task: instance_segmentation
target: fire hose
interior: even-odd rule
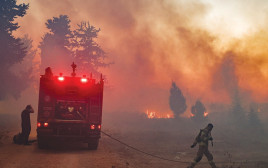
[[[101,133],[114,140],[127,147],[136,151],[152,157],[167,161],[174,162],[183,163],[188,164],[192,162],[189,161],[183,161],[170,159],[155,155],[152,154],[141,150],[125,143],[118,139],[102,131],[101,132]],[[226,162],[228,161],[216,162],[216,163],[220,164],[229,163],[233,163],[231,164],[238,163],[243,163],[241,162],[247,163],[252,162],[250,163],[255,162],[264,162],[262,161],[255,161],[251,160],[253,161],[246,160],[246,161]],[[201,162],[198,164],[206,164],[205,162]]]
[[[117,139],[106,133],[102,131],[101,131],[103,134],[116,141],[134,150],[149,156],[154,157],[159,159],[173,162],[186,163],[188,164],[189,163],[191,162],[183,161],[169,159],[162,157],[151,154],[143,151],[127,144]]]

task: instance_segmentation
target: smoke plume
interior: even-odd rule
[[[222,42],[222,34],[213,32],[205,28],[203,22],[212,11],[211,6],[202,2],[193,0],[189,1],[142,0],[130,1],[116,0],[112,2],[108,0],[93,0],[89,1],[81,0],[74,1],[68,0],[62,1],[44,0],[31,1],[29,12],[24,18],[19,20],[21,28],[16,34],[30,32],[36,47],[45,31],[45,23],[47,19],[63,14],[69,15],[73,29],[80,21],[88,21],[93,25],[101,28],[98,42],[106,52],[111,61],[116,63],[109,68],[103,69],[103,73],[107,75],[108,80],[106,85],[104,101],[105,111],[145,111],[149,109],[162,112],[170,111],[168,101],[170,84],[174,80],[184,93],[189,107],[198,99],[205,103],[230,103],[235,93],[250,95],[249,99],[265,102],[268,96],[262,89],[263,84],[268,82],[266,72],[268,63],[265,48],[260,46],[268,37],[266,32],[260,33],[256,31],[243,37]]]

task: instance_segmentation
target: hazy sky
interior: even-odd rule
[[[108,77],[110,87],[105,91],[105,109],[109,111],[144,111],[148,109],[165,113],[170,111],[168,104],[169,89],[171,85],[171,81],[175,81],[186,97],[189,108],[198,98],[206,104],[213,102],[220,103],[230,103],[235,90],[239,90],[244,97],[249,101],[267,102],[268,98],[266,86],[268,82],[268,69],[267,41],[268,37],[267,22],[268,1],[260,0],[224,0],[204,0],[200,1],[190,0],[137,0],[133,1],[117,0],[57,0],[31,0],[27,1],[21,0],[17,2],[30,2],[30,8],[25,17],[18,19],[21,27],[14,35],[19,36],[28,33],[37,47],[46,30],[45,25],[46,20],[64,13],[70,17],[72,29],[81,21],[88,21],[95,26],[101,28],[98,41],[109,56],[109,60],[116,63],[109,68],[103,71]]]

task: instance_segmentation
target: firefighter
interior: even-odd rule
[[[26,145],[30,145],[28,141],[29,135],[31,131],[30,113],[34,113],[34,111],[31,105],[27,105],[25,109],[24,109],[21,114],[21,118],[22,134],[23,144]]]
[[[192,144],[191,148],[194,148],[197,144],[198,142],[199,146],[199,149],[197,153],[197,155],[194,160],[188,168],[194,168],[194,167],[202,158],[204,154],[207,158],[211,167],[214,168],[216,168],[216,166],[214,162],[213,161],[213,155],[209,152],[208,147],[208,142],[211,141],[213,147],[213,139],[211,135],[211,132],[213,128],[213,126],[210,122],[204,129],[201,129],[198,135],[195,139],[194,143]]]
[[[45,70],[45,77],[50,78],[54,77],[53,76],[53,75],[52,71],[50,67],[47,67]]]

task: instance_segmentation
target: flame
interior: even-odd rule
[[[190,114],[189,118],[196,116],[195,115],[191,113]]]
[[[147,109],[146,112],[147,118],[151,119],[156,118],[174,118],[173,114],[167,113],[165,114],[161,113],[161,114],[154,111],[151,111]]]
[[[210,114],[208,112],[204,112],[203,116],[206,117]],[[187,117],[191,118],[195,116],[194,114],[190,113],[191,114]]]

